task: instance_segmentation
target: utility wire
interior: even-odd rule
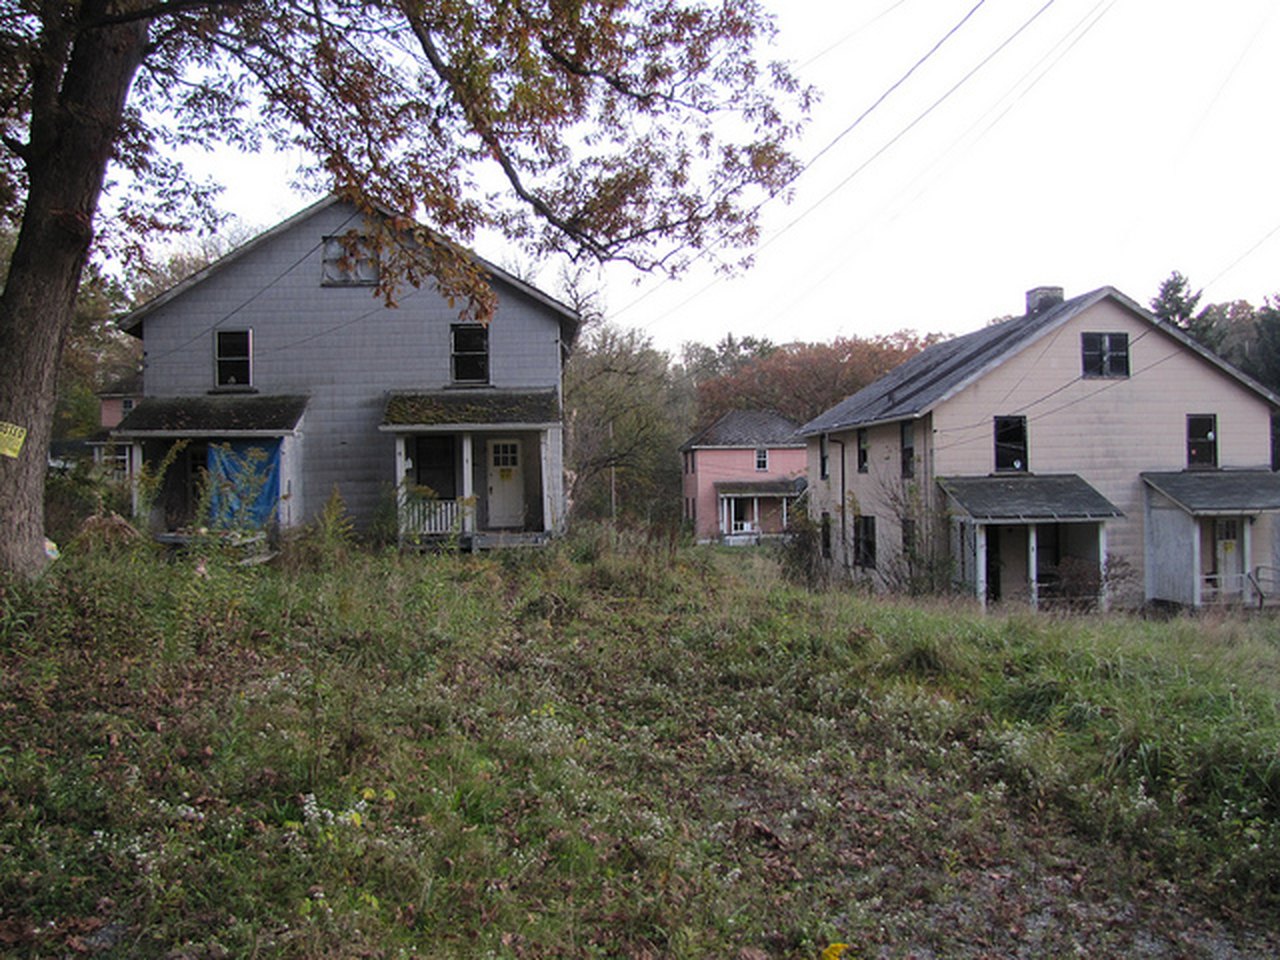
[[[765,204],[774,199],[803,175],[823,156],[854,130],[894,92],[899,88],[969,21],[987,0],[979,1],[903,74],[872,102],[861,114],[807,161],[779,188],[757,204],[752,213],[758,212]],[[613,313],[611,317],[616,318],[632,309],[672,281],[669,276]],[[713,242],[699,252],[691,262],[708,257],[718,244]],[[688,245],[683,243],[674,253]]]

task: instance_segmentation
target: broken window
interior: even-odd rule
[[[1216,414],[1193,414],[1187,416],[1187,467],[1216,467],[1218,462],[1217,455]]]
[[[874,516],[855,515],[853,522],[853,532],[854,536],[853,551],[853,561],[855,566],[867,569],[876,569],[876,525]]]
[[[215,332],[215,382],[218,387],[247,387],[251,385],[251,343],[252,339],[250,330],[220,330]]]
[[[995,456],[995,471],[1011,471],[1024,472],[1028,471],[1026,416],[997,416],[994,422]]]
[[[856,435],[857,441],[857,472],[862,473],[868,473],[869,457],[869,443],[868,430],[865,428],[859,428]]]
[[[1124,333],[1087,333],[1081,333],[1082,355],[1082,371],[1084,377],[1111,378],[1124,378],[1130,376],[1128,335]]]

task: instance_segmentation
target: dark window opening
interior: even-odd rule
[[[1124,378],[1130,376],[1129,349],[1128,335],[1124,333],[1081,333],[1082,353],[1082,371],[1084,377],[1115,378]]]
[[[251,386],[251,333],[247,330],[236,331],[216,331],[215,336],[215,365],[216,385],[221,387],[230,386]]]
[[[995,442],[995,471],[1009,471],[1024,472],[1028,470],[1026,417],[1021,416],[1003,416],[995,418],[994,426]]]
[[[853,522],[853,532],[854,536],[853,551],[853,561],[855,566],[867,569],[876,569],[876,532],[875,517],[869,516],[855,515]]]
[[[829,437],[824,434],[819,437],[819,475],[820,479],[827,479],[829,476]]]
[[[832,536],[831,517],[829,513],[822,513],[820,523],[820,540],[822,557],[825,559],[830,559],[832,555]]]
[[[454,383],[488,383],[489,377],[488,328],[478,325],[455,325],[452,329],[452,374]]]
[[[1216,467],[1218,462],[1217,453],[1216,415],[1212,414],[1187,415],[1187,467]]]
[[[857,473],[867,473],[869,465],[869,441],[868,430],[865,428],[859,428],[857,432]]]
[[[914,443],[914,424],[910,421],[906,421],[901,424],[901,477],[910,478],[914,476],[915,470]]]

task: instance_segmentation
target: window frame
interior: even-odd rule
[[[1216,413],[1186,414],[1186,448],[1188,469],[1218,469],[1218,426]],[[1198,422],[1202,425],[1207,423],[1208,430],[1193,436],[1193,426]],[[1208,455],[1199,452],[1203,444],[1207,444]]]
[[[830,475],[829,462],[830,457],[829,444],[829,435],[824,433],[819,436],[819,479],[828,479]]]
[[[489,330],[486,325],[474,323],[457,323],[450,326],[450,364],[451,382],[456,385],[487,385],[491,384]],[[475,349],[459,349],[459,334],[469,335],[478,334],[483,338],[483,350]],[[460,376],[459,369],[460,360],[464,363],[477,363],[482,357],[483,367],[482,376]]]
[[[363,287],[374,286],[380,281],[380,260],[376,246],[367,235],[327,235],[322,238],[322,268],[321,285],[328,287]]]
[[[1129,333],[1118,331],[1081,332],[1081,359],[1082,379],[1128,379],[1131,374]]]
[[[820,516],[819,533],[821,554],[823,558],[828,560],[832,558],[832,531],[831,514],[827,512],[823,512]]]
[[[915,465],[914,422],[910,420],[904,420],[900,425],[901,465],[901,477],[907,480],[915,477]]]
[[[767,472],[769,468],[769,452],[767,448],[760,447],[755,449],[755,468],[757,472]]]
[[[253,328],[227,328],[213,330],[214,385],[216,389],[231,390],[251,389],[254,383],[253,368]],[[232,336],[244,336],[244,354],[224,352],[223,338]],[[244,372],[244,382],[237,380],[230,369],[233,364],[238,368],[242,365]]]
[[[1013,415],[999,416],[993,418],[994,473],[1029,473],[1029,441],[1026,415]],[[1015,426],[1020,427],[1021,441],[1012,449],[1021,451],[1021,461],[1006,454],[1002,457],[1002,448],[1007,449],[1014,445],[1009,438],[1009,428]]]
[[[869,431],[866,427],[857,429],[856,437],[857,453],[856,452],[857,464],[857,472],[861,474],[867,473],[869,469]]]

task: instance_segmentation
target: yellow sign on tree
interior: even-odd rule
[[[0,421],[0,454],[12,458],[17,458],[25,441],[27,430],[20,426],[11,423]]]

